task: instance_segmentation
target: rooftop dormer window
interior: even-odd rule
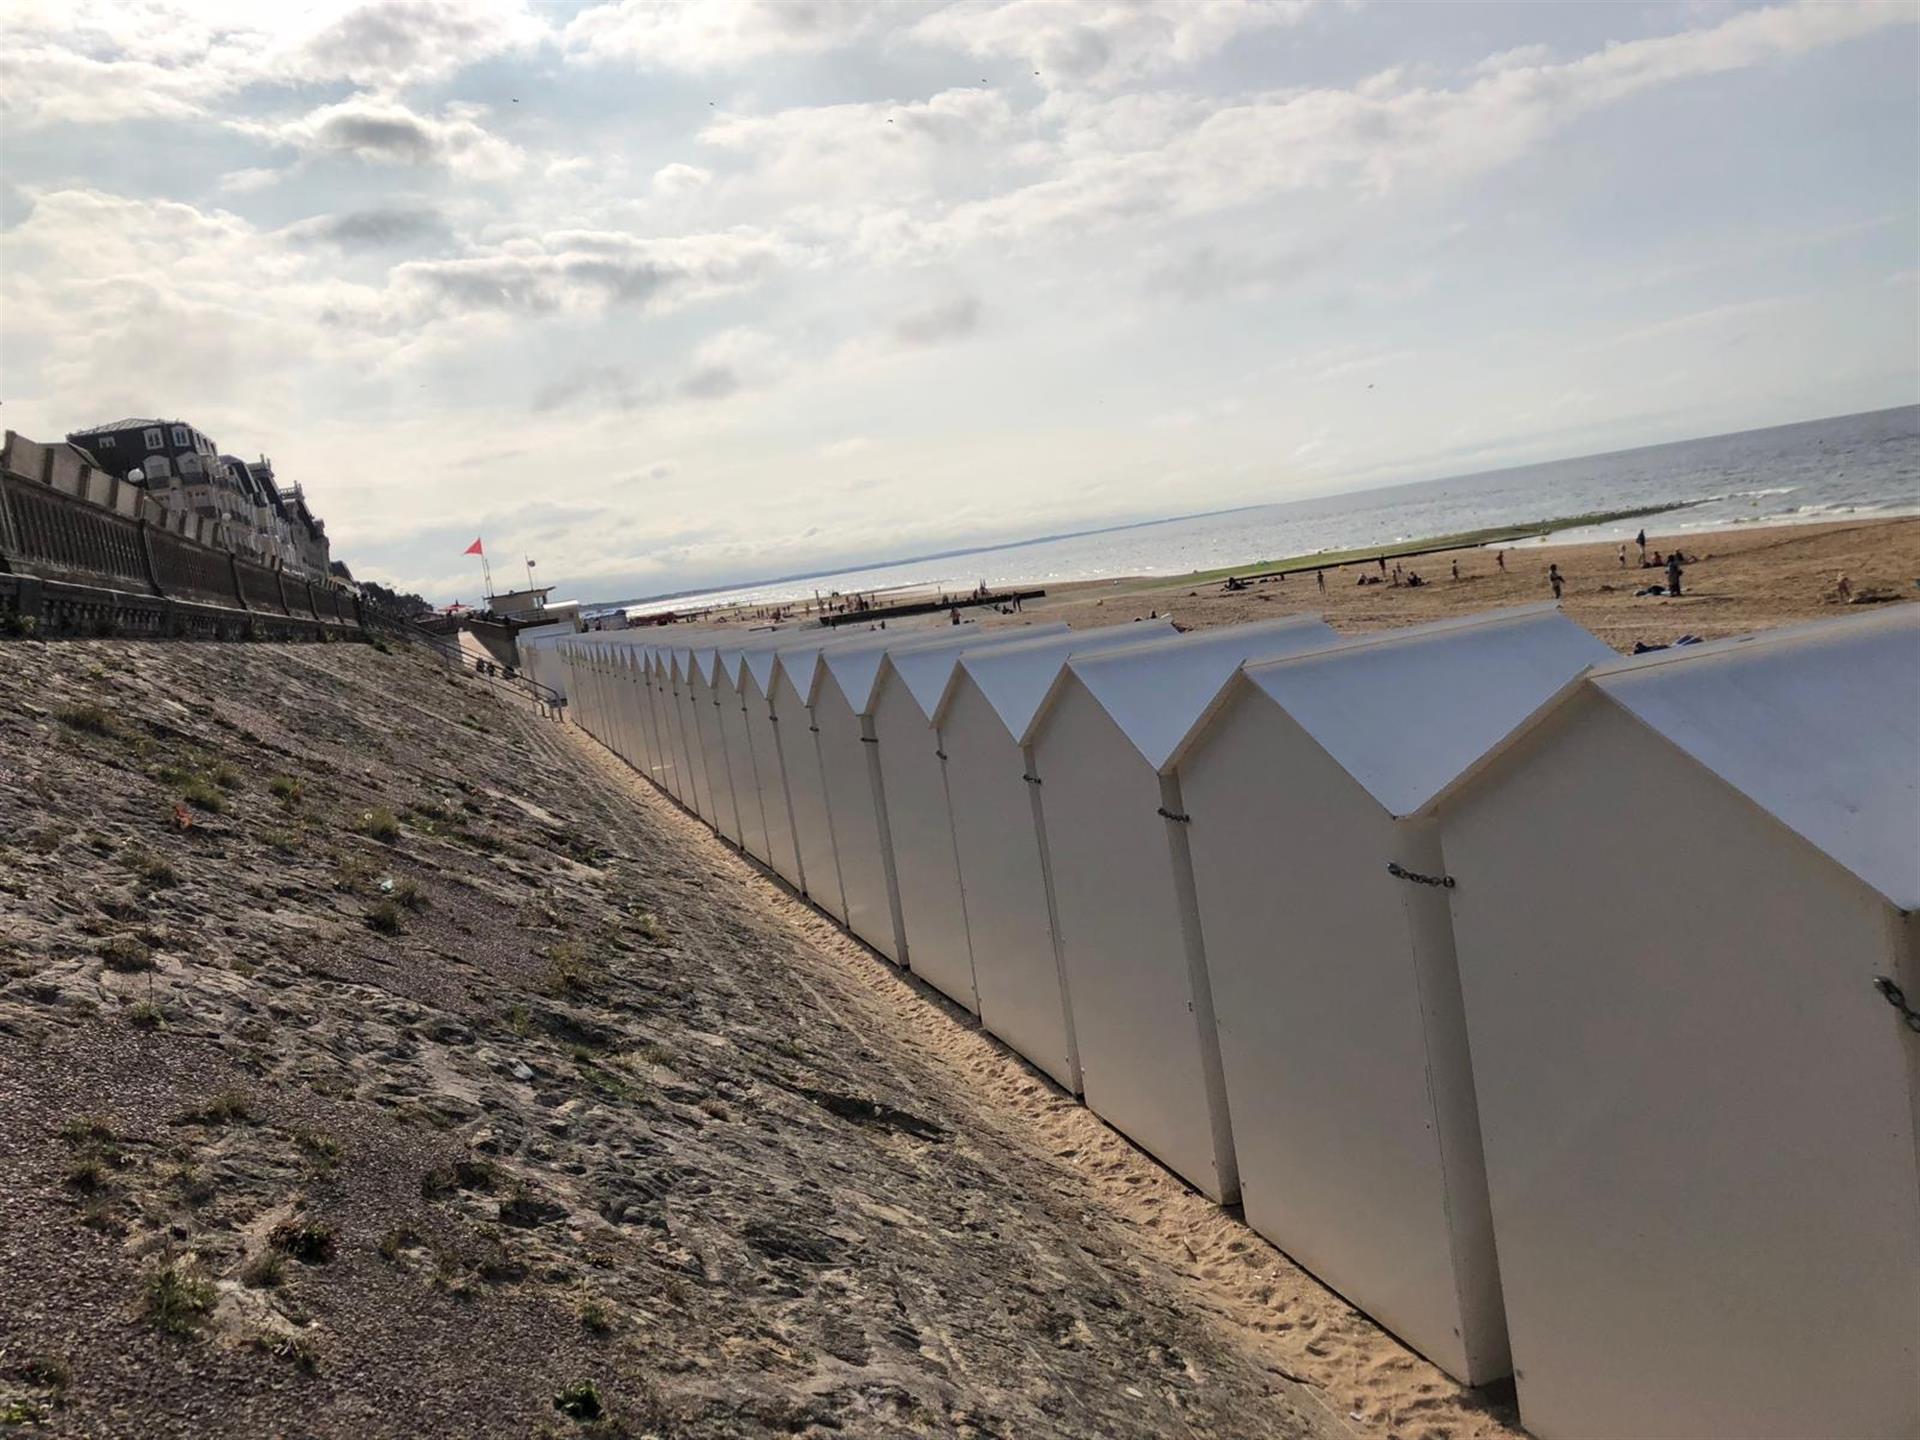
[[[162,431],[158,428],[149,428],[144,433],[144,444],[148,453],[156,453],[161,450],[163,441]]]
[[[177,425],[172,428],[173,445],[179,448],[189,448],[190,442],[187,427]]]

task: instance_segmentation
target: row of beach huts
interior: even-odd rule
[[[1539,1436],[1920,1436],[1920,605],[1622,659],[1549,604],[1348,638],[1311,616],[1181,634],[1166,620],[1120,626],[537,634],[522,637],[523,661],[600,741],[878,952],[940,990],[1098,1115],[1425,1356],[1468,1385],[1514,1377],[1523,1422]]]

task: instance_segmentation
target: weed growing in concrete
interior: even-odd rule
[[[421,1191],[423,1198],[435,1199],[458,1190],[489,1193],[493,1190],[497,1173],[494,1166],[485,1160],[470,1158],[432,1167],[422,1176]]]
[[[315,1374],[318,1369],[318,1350],[307,1337],[298,1335],[275,1334],[256,1337],[251,1343],[255,1348],[276,1359],[290,1364],[305,1374]]]
[[[192,1333],[212,1309],[217,1298],[214,1286],[190,1259],[164,1261],[147,1270],[142,1283],[142,1313],[150,1322],[166,1333],[184,1335]]]
[[[612,1308],[597,1297],[588,1297],[579,1305],[578,1313],[583,1329],[594,1335],[610,1334],[615,1327],[615,1317]]]
[[[301,1129],[293,1131],[293,1138],[296,1145],[321,1168],[329,1168],[338,1158],[341,1152],[340,1142],[326,1133]]]
[[[56,1406],[62,1402],[72,1380],[70,1364],[63,1358],[43,1355],[31,1357],[21,1363],[16,1372],[24,1382],[50,1390]]]
[[[556,1394],[553,1401],[554,1408],[570,1418],[577,1420],[595,1420],[602,1415],[604,1407],[600,1393],[592,1380],[578,1380],[567,1385]]]
[[[183,1201],[190,1207],[198,1208],[212,1200],[217,1191],[217,1186],[207,1172],[197,1166],[188,1164],[177,1167],[172,1173],[171,1178]]]
[[[80,1116],[69,1120],[60,1128],[60,1137],[71,1145],[80,1145],[92,1142],[110,1142],[117,1138],[109,1123],[104,1118],[97,1116]]]
[[[129,850],[123,857],[128,865],[143,884],[153,889],[171,888],[179,883],[179,875],[170,862],[144,850]]]
[[[570,941],[558,941],[549,947],[540,987],[544,993],[557,997],[577,996],[589,992],[593,976],[593,969],[577,945]]]
[[[69,728],[79,732],[104,737],[114,737],[122,733],[118,722],[98,705],[89,703],[64,707],[57,712],[57,719]]]
[[[250,1120],[252,1116],[250,1104],[244,1093],[236,1090],[219,1093],[180,1116],[180,1123],[215,1126]]]
[[[96,1194],[107,1188],[112,1179],[112,1169],[99,1154],[82,1154],[69,1164],[64,1179],[68,1187],[82,1194]]]
[[[337,1253],[337,1234],[331,1226],[324,1223],[287,1220],[276,1226],[268,1236],[269,1244],[276,1250],[305,1264],[318,1265],[330,1262]]]
[[[178,787],[183,800],[195,808],[211,813],[222,813],[225,809],[225,800],[219,788],[201,775],[187,775],[182,778]]]
[[[154,963],[148,946],[135,935],[125,933],[111,937],[99,947],[99,953],[106,968],[121,973],[135,973],[151,969]]]

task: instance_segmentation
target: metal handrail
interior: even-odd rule
[[[492,685],[505,688],[536,704],[557,713],[565,708],[566,702],[560,692],[516,670],[506,673],[511,668],[469,654],[456,643],[427,631],[410,618],[391,613],[363,599],[363,613],[370,624],[377,622],[381,628],[408,642],[428,645],[461,668]]]

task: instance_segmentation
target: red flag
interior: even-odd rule
[[[484,555],[482,542],[482,538],[477,538],[463,553],[466,555]]]

